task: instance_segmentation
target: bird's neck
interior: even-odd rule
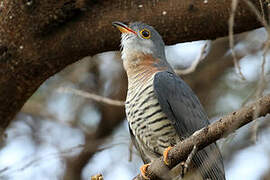
[[[148,81],[154,74],[160,71],[166,70],[167,68],[166,66],[162,66],[160,62],[161,60],[157,58],[154,58],[151,54],[137,53],[133,53],[135,54],[131,54],[123,60],[123,64],[128,76],[129,85],[134,83],[135,82],[143,83]]]

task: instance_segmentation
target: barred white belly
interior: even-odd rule
[[[129,87],[128,92],[126,103],[126,112],[130,127],[140,147],[146,151],[150,151],[148,154],[151,156],[157,157],[162,154],[162,153],[166,147],[174,145],[180,139],[177,135],[172,123],[163,112],[154,93],[153,84],[153,75],[145,84],[139,85],[138,84],[134,86],[134,81],[133,86]]]

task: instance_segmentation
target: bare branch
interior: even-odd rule
[[[122,101],[116,100],[112,100],[112,99],[97,95],[97,94],[90,93],[83,91],[75,89],[64,87],[60,87],[57,91],[61,93],[72,93],[72,94],[80,96],[91,99],[98,102],[111,105],[116,106],[123,106],[126,104]]]
[[[251,10],[256,16],[257,18],[265,28],[267,32],[268,36],[263,50],[263,54],[261,68],[261,72],[258,84],[256,88],[255,94],[255,98],[257,99],[262,96],[264,90],[266,86],[265,73],[265,67],[266,59],[266,55],[269,49],[270,43],[269,38],[270,32],[270,28],[265,18],[264,7],[262,0],[258,1],[260,2],[260,11],[248,0],[244,0],[244,2],[248,5]],[[252,134],[252,141],[256,143],[257,137],[258,124],[256,121],[251,128]],[[254,117],[255,119],[258,115],[258,107],[256,111],[254,111]],[[269,2],[266,3],[269,5]]]
[[[186,159],[196,144],[199,150],[216,141],[221,138],[226,136],[241,127],[254,120],[253,113],[259,108],[258,117],[264,116],[270,112],[270,94],[261,98],[248,106],[242,108],[237,111],[233,112],[208,126],[196,132],[191,136],[183,141],[179,143],[173,148],[169,151],[168,156],[169,166],[166,166],[163,161],[163,157],[160,158],[153,161],[147,169],[147,176],[152,180],[157,180],[163,175],[160,173],[166,172],[178,164]],[[143,176],[139,175],[134,178],[137,180],[143,180]]]
[[[269,38],[268,38],[264,48],[263,56],[262,61],[261,68],[261,72],[259,80],[255,94],[256,99],[257,98],[261,97],[266,86],[265,73],[265,67],[266,59],[266,55],[269,49],[270,43]],[[252,128],[252,141],[255,143],[257,139],[258,124],[259,123],[255,122]],[[254,111],[254,118],[256,118],[258,117],[259,109],[258,107],[256,111]],[[268,35],[269,37],[269,34]]]
[[[183,165],[181,175],[181,180],[187,172],[191,162],[193,158],[197,151],[197,146],[195,145],[192,150],[190,154],[188,155],[187,159]]]
[[[175,72],[179,75],[184,75],[189,74],[195,71],[197,66],[198,66],[198,65],[206,56],[208,52],[207,51],[207,47],[210,46],[211,41],[207,41],[202,48],[200,53],[196,59],[192,62],[191,66],[185,69],[176,69]]]
[[[235,156],[240,151],[253,145],[254,145],[251,141],[253,135],[252,133],[254,132],[250,131],[246,131],[243,136],[241,136],[239,140],[235,141],[232,141],[236,134],[232,134],[231,133],[232,137],[227,137],[225,141],[230,141],[230,143],[226,142],[222,145],[221,149],[226,149],[226,151],[223,151],[223,159],[225,162],[230,162]],[[257,133],[259,134],[263,134],[263,132],[267,131],[270,126],[270,116],[267,116],[265,117],[259,121],[253,121],[258,123],[258,128]]]
[[[243,74],[242,73],[241,68],[238,62],[234,48],[234,39],[233,32],[234,22],[236,10],[238,4],[238,0],[232,0],[231,13],[229,20],[229,39],[230,47],[234,63],[236,70],[237,73],[237,70],[242,80],[245,80],[245,78]]]

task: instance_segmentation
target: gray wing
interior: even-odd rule
[[[185,138],[193,134],[197,130],[201,129],[209,124],[208,118],[201,104],[196,96],[187,84],[179,77],[173,73],[166,71],[156,73],[154,80],[154,90],[157,97],[160,105],[163,111],[171,121],[172,121],[177,132],[180,137]],[[225,180],[225,177],[223,164],[222,157],[216,144],[214,143],[196,153],[193,159],[194,166],[198,168],[200,172],[204,179],[208,178],[212,180]]]

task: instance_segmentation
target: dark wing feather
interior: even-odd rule
[[[179,77],[173,73],[166,71],[156,73],[154,80],[154,90],[157,97],[160,105],[163,111],[169,119],[173,121],[174,126],[177,132],[180,137],[185,138],[191,135],[196,131],[208,125],[209,123],[208,118],[201,104],[196,96],[187,84]],[[198,168],[204,179],[210,178],[212,180],[225,180],[224,168],[221,155],[217,146],[215,143],[213,143],[202,150],[196,153],[193,159],[194,166]]]

